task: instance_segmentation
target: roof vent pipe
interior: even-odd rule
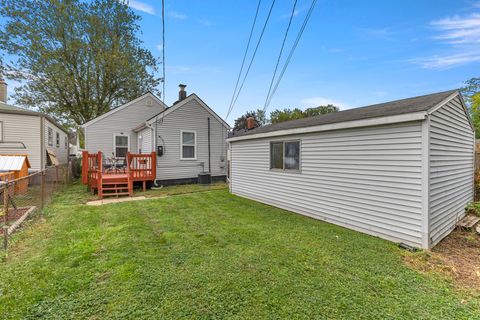
[[[185,99],[187,95],[187,92],[185,91],[186,85],[182,84],[179,84],[179,96],[178,101],[181,101]]]

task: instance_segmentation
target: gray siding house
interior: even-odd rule
[[[229,140],[231,168],[230,177],[230,190],[234,194],[396,242],[406,243],[415,247],[430,248],[451,232],[458,220],[465,216],[465,206],[473,200],[474,154],[474,130],[462,98],[458,90],[401,100],[304,119],[285,122],[236,133]]]
[[[37,171],[45,169],[51,163],[46,151],[55,154],[59,164],[64,164],[68,162],[69,149],[68,138],[68,131],[66,130],[52,118],[44,114],[10,105],[6,103],[6,83],[2,81],[0,85],[2,88],[0,96],[0,154],[16,154],[27,155],[31,166],[30,171]]]
[[[226,158],[227,150],[226,139],[230,126],[223,120],[195,94],[186,95],[185,86],[181,85],[179,100],[169,107],[162,103],[155,95],[148,93],[97,118],[83,125],[85,134],[86,150],[91,153],[101,151],[107,156],[124,157],[127,151],[134,153],[150,153],[154,150],[157,154],[157,174],[156,181],[161,184],[196,182],[199,172],[210,172],[214,180],[223,180],[226,176]]]

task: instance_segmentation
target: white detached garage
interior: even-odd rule
[[[465,215],[465,206],[473,200],[474,152],[474,131],[463,100],[459,92],[455,90],[379,104],[310,118],[290,121],[235,133],[229,138],[231,167],[230,180],[231,193],[393,241],[406,243],[418,247],[429,248],[435,245],[455,227],[456,222]]]

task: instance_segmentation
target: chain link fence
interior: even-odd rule
[[[8,179],[12,176],[4,175],[0,182],[0,234],[3,239],[3,248],[7,249],[10,235],[15,231],[26,218],[42,210],[52,199],[55,192],[59,191],[72,182],[72,162],[67,164],[47,168],[46,170],[40,171],[18,179]]]

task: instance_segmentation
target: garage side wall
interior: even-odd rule
[[[474,152],[474,135],[460,98],[456,97],[430,115],[430,197],[429,216],[430,240],[432,246],[436,244],[454,228],[457,221],[465,215],[465,207],[473,198]]]
[[[235,194],[298,213],[397,242],[401,242],[420,247],[422,242],[422,151],[421,144],[422,140],[421,121],[398,124],[290,136],[239,141],[231,143],[231,191]],[[301,141],[301,169],[299,173],[278,172],[270,170],[270,141],[297,139]]]

